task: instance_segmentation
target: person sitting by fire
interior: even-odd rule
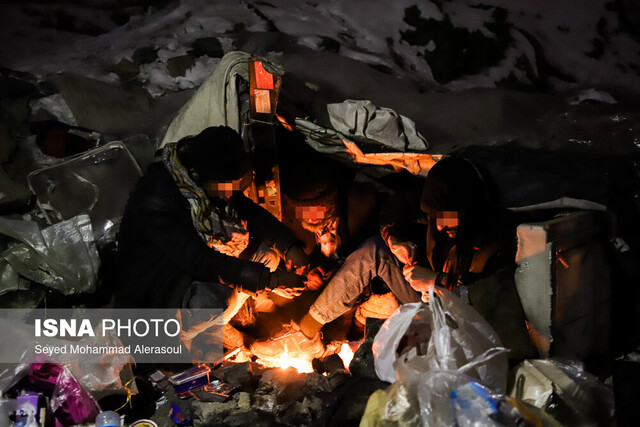
[[[282,184],[284,210],[283,223],[293,230],[299,238],[305,241],[312,268],[308,275],[307,288],[316,290],[322,287],[348,255],[356,249],[369,236],[377,229],[377,213],[380,196],[373,186],[362,183],[354,182],[352,173],[324,156],[306,152],[304,158],[297,157],[292,164],[282,166]]]
[[[303,288],[304,277],[278,268],[282,256],[293,265],[305,265],[308,261],[301,242],[276,218],[244,195],[243,191],[251,185],[253,178],[251,163],[242,139],[234,130],[221,126],[207,128],[197,135],[166,145],[162,153],[162,160],[151,165],[132,193],[126,207],[119,234],[118,263],[118,284],[115,293],[117,306],[144,308],[222,308],[229,302],[224,314],[224,347],[234,348],[244,344],[245,336],[230,326],[229,321],[238,311],[249,296],[269,290],[290,299]]]
[[[420,218],[400,219],[382,225],[381,235],[373,236],[349,256],[299,322],[292,324],[271,340],[257,341],[252,344],[251,351],[262,359],[277,358],[286,344],[290,357],[308,358],[320,356],[324,350],[320,332],[322,327],[347,312],[357,304],[374,278],[381,278],[391,291],[394,300],[404,303],[425,301],[430,287],[436,285],[459,291],[460,286],[489,286],[486,281],[495,280],[502,282],[499,287],[512,297],[515,290],[512,273],[510,283],[501,272],[504,267],[515,268],[515,230],[499,212],[483,177],[474,165],[461,158],[450,157],[440,161],[431,169],[425,181],[420,199],[420,207],[426,216],[426,225],[420,233]],[[496,295],[493,317],[488,313],[497,322],[507,323],[501,315],[520,315],[521,321],[501,337],[505,344],[531,348],[519,300],[502,301],[502,295]],[[400,214],[386,217],[402,218],[404,214],[417,211],[408,208],[412,203],[398,203],[398,198],[391,198],[391,203]],[[501,306],[503,301],[509,306],[506,314]]]

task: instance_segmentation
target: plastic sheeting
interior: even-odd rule
[[[66,295],[83,292],[89,293],[95,291],[100,260],[93,238],[91,221],[88,215],[81,215],[42,229],[35,222],[0,218],[0,233],[15,240],[0,255],[0,276],[4,279],[1,283],[0,294],[20,287],[20,276],[53,288]]]
[[[375,106],[370,100],[346,100],[341,103],[328,104],[327,108],[332,126],[337,131],[351,139],[364,138],[381,144],[396,151],[423,151],[428,149],[428,144],[426,140],[416,129],[415,122],[389,108]]]
[[[305,136],[305,142],[315,150],[322,153],[335,155],[351,162],[382,166],[391,166],[395,171],[406,170],[415,175],[426,176],[431,167],[443,156],[420,153],[411,153],[394,151],[390,152],[380,152],[366,153],[356,143],[334,129],[326,128],[305,119],[296,118],[295,124],[297,130]]]
[[[249,60],[253,57],[249,54],[244,52],[230,52],[223,57],[214,72],[200,87],[196,93],[180,110],[171,123],[161,143],[161,148],[168,143],[177,141],[184,137],[198,134],[207,127],[225,125],[242,134],[240,112],[236,81],[238,76],[249,83]],[[281,67],[262,58],[258,58],[267,71],[273,74],[283,75],[284,71]]]
[[[136,161],[122,142],[112,142],[54,166],[37,170],[29,174],[28,179],[30,188],[37,197],[38,205],[45,215],[49,223],[66,220],[82,214],[87,214],[91,219],[95,240],[108,241],[113,240],[124,210],[130,192],[140,179],[142,173]]]
[[[92,396],[74,376],[68,368],[57,363],[52,358],[40,357],[14,366],[0,373],[0,390],[3,394],[24,377],[27,377],[32,390],[42,392],[49,396],[48,409],[51,413],[56,426],[62,426],[82,424],[92,422],[100,411],[100,407]],[[5,413],[0,413],[0,422],[4,420],[2,416],[17,409],[11,401],[0,401],[0,408]],[[31,427],[39,424],[26,424]],[[8,424],[0,423],[3,426]]]
[[[35,353],[34,349],[37,344],[43,347],[64,347],[68,345],[89,346],[96,347],[107,346],[115,348],[124,346],[115,333],[104,336],[97,332],[95,337],[87,336],[74,340],[66,340],[62,338],[41,336],[35,338],[33,331],[34,325],[28,324],[25,315],[30,310],[12,310],[2,314],[8,318],[0,317],[0,342],[11,342],[13,346],[0,350],[0,361],[7,366],[4,370],[0,371],[0,391],[5,391],[14,385],[17,380],[25,373],[31,363],[42,361],[61,362],[53,357]],[[86,355],[68,353],[58,357],[66,363],[62,363],[87,390],[96,393],[125,392],[124,381],[133,377],[129,364],[134,361],[130,354],[114,352],[101,356],[101,363],[86,363]],[[22,362],[15,364],[8,363],[12,360],[19,360]]]

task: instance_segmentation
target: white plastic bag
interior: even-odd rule
[[[485,320],[470,306],[448,291],[431,287],[430,304],[414,303],[402,305],[384,324],[376,336],[373,345],[374,361],[377,375],[381,380],[394,383],[401,376],[409,378],[417,374],[434,370],[459,370],[464,367],[467,375],[476,376],[481,382],[497,392],[504,393],[506,384],[507,364],[506,356],[498,354],[506,352],[498,336]],[[426,329],[420,338],[428,340],[426,355],[411,351],[398,358],[396,352],[399,342],[410,328]],[[470,365],[470,363],[480,356],[484,358]],[[489,349],[495,349],[486,354]]]
[[[373,349],[376,372],[381,380],[395,382],[390,389],[391,397],[384,412],[387,420],[392,416],[398,419],[417,421],[418,414],[424,425],[453,422],[455,416],[451,404],[451,391],[471,381],[476,381],[501,394],[505,393],[507,370],[506,349],[502,347],[501,342],[496,333],[474,309],[446,290],[432,287],[430,291],[430,304],[415,303],[402,305],[384,324],[374,340]],[[398,357],[397,346],[405,335],[417,337],[411,349]],[[402,408],[397,408],[396,402],[399,395],[404,396]],[[401,417],[398,411],[404,412]]]

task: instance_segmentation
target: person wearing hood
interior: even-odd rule
[[[414,290],[428,294],[428,287],[437,284],[453,291],[460,285],[470,284],[494,272],[500,267],[515,262],[515,226],[506,213],[499,210],[496,202],[483,176],[473,164],[463,158],[451,157],[438,162],[429,172],[421,195],[420,208],[427,216],[427,231],[425,245],[426,263],[418,264],[411,260],[404,263],[403,273],[408,282]],[[394,238],[393,233],[388,231],[387,242],[394,251],[401,250],[393,244]]]
[[[303,265],[307,262],[302,243],[273,216],[242,193],[252,183],[253,175],[250,159],[240,136],[232,129],[221,126],[207,128],[199,134],[166,145],[162,152],[162,160],[150,165],[147,173],[132,192],[126,207],[119,234],[117,287],[115,291],[116,306],[135,308],[225,307],[227,301],[232,301],[224,316],[225,325],[249,296],[269,289],[286,297],[294,296],[303,283],[303,277],[277,268],[282,256],[295,265]]]
[[[381,235],[370,238],[347,258],[342,266],[298,323],[276,340],[287,346],[289,352],[298,350],[301,355],[318,352],[319,332],[324,325],[338,318],[357,304],[374,278],[383,279],[398,303],[428,302],[428,291],[431,286],[442,286],[457,293],[461,290],[478,289],[483,297],[483,289],[491,289],[496,299],[478,298],[480,312],[496,330],[506,344],[513,349],[512,357],[522,357],[532,354],[532,346],[525,328],[524,315],[512,281],[515,264],[515,229],[507,214],[498,210],[496,202],[484,178],[475,166],[465,159],[450,157],[440,161],[429,171],[420,197],[416,198],[424,215],[416,214],[416,201],[401,196],[390,198],[381,229]],[[254,353],[267,358],[280,347],[257,341],[250,347]]]

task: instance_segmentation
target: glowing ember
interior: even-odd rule
[[[342,345],[339,352],[337,353],[343,361],[344,365],[347,370],[354,356],[354,352],[351,348],[349,344],[349,343],[346,342],[342,344]]]
[[[280,357],[280,362],[278,365],[278,367],[285,369],[289,367],[293,367],[300,373],[310,373],[314,371],[312,365],[311,361],[303,359],[293,358],[289,358],[287,348],[285,343],[283,354]]]

